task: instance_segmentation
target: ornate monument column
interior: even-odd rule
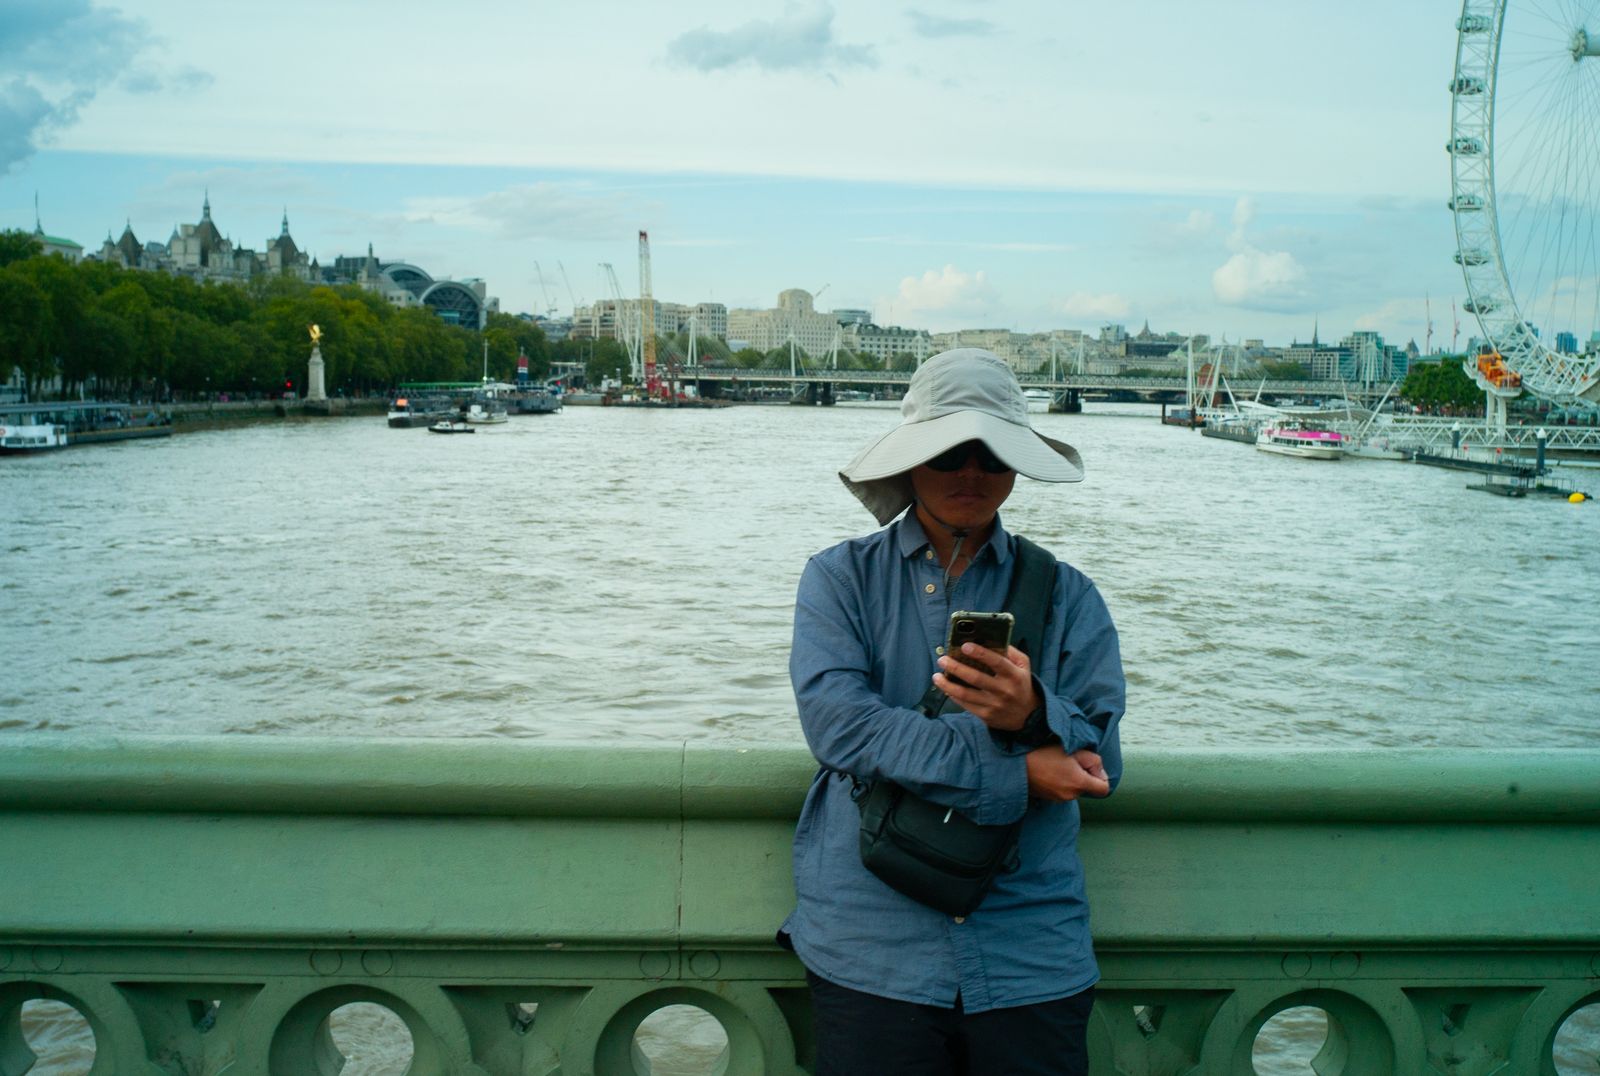
[[[313,324],[308,328],[313,347],[309,362],[306,402],[319,402],[328,400],[325,390],[325,364],[320,352],[320,341],[322,333],[318,325]]]

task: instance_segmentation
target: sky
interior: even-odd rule
[[[141,241],[165,239],[211,200],[213,219],[236,243],[261,250],[286,213],[296,242],[324,262],[373,247],[380,260],[411,261],[437,277],[482,278],[507,312],[558,312],[612,294],[601,264],[611,263],[625,295],[638,293],[638,230],[649,229],[656,298],[767,308],[786,287],[816,292],[818,309],[867,308],[880,323],[924,328],[1097,329],[1106,322],[1278,344],[1375,328],[1392,343],[1425,342],[1430,299],[1436,347],[1451,342],[1451,301],[1464,295],[1449,210],[1449,93],[1459,4],[1440,0],[1232,0],[845,2],[433,2],[0,0],[0,228],[42,227],[92,249],[130,223]]]

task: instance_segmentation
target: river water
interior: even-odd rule
[[[873,526],[834,472],[899,417],[893,404],[843,404],[830,408],[756,407],[670,411],[577,407],[451,438],[387,428],[382,417],[270,422],[0,462],[1,732],[413,736],[801,743],[785,669],[794,588],[807,554]],[[1125,748],[1201,745],[1554,747],[1594,743],[1600,727],[1600,665],[1594,658],[1600,508],[1551,500],[1509,500],[1467,491],[1464,474],[1393,462],[1292,460],[1159,424],[1151,406],[1091,404],[1083,415],[1034,414],[1037,427],[1080,448],[1089,478],[1075,487],[1020,481],[1003,517],[1095,578],[1119,624],[1130,683]]]

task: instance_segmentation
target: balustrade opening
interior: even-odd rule
[[[327,1018],[327,1033],[345,1062],[338,1076],[404,1076],[411,1064],[415,1050],[412,1034],[404,1021],[391,1008],[372,1002],[351,1002],[334,1009]]]
[[[704,1009],[689,1004],[674,1004],[657,1009],[642,1021],[635,1032],[633,1043],[633,1062],[639,1076],[703,1076],[724,1073],[728,1068],[729,1036],[720,1021]]]
[[[23,1046],[37,1059],[27,1068],[27,1056],[7,1041],[5,1031],[0,1030],[0,1076],[19,1076],[24,1072],[31,1076],[84,1076],[93,1066],[97,1051],[95,1035],[84,1015],[72,1005],[61,1001],[36,998],[22,1003],[20,1014],[20,1032]]]
[[[1553,1039],[1552,1058],[1557,1076],[1600,1076],[1600,998],[1591,998],[1574,1010],[1560,1025]]]
[[[1252,1046],[1252,1065],[1256,1076],[1316,1076],[1312,1063],[1327,1043],[1329,1027],[1328,1015],[1322,1008],[1301,1005],[1287,1008],[1275,1014],[1262,1025]]]

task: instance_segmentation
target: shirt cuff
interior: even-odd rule
[[[1087,749],[1098,752],[1101,744],[1101,730],[1089,722],[1080,709],[1063,698],[1045,692],[1046,708],[1046,719],[1050,729],[1060,740],[1065,751],[1069,754],[1078,750]]]
[[[983,825],[1004,825],[1015,821],[1023,815],[1028,801],[1026,755],[993,750],[984,756],[983,788],[976,809],[971,816],[973,822]]]

